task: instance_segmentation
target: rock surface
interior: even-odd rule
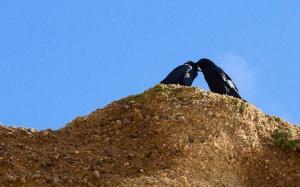
[[[228,187],[243,186],[300,186],[300,153],[295,151],[281,148],[274,145],[273,132],[279,128],[287,128],[291,129],[295,138],[300,138],[300,128],[275,117],[268,116],[250,104],[234,98],[204,91],[198,88],[159,85],[141,94],[129,97],[115,102],[84,117],[79,117],[60,130],[54,131],[50,130],[40,131],[29,129],[0,126],[0,183],[4,186],[125,186],[224,186]]]

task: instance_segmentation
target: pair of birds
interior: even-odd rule
[[[159,83],[164,84],[177,84],[185,86],[191,86],[194,80],[197,76],[200,70],[204,75],[204,77],[211,91],[217,93],[231,96],[242,99],[235,84],[234,84],[232,80],[221,68],[216,65],[209,59],[204,58],[199,60],[199,61],[195,63],[191,61],[189,61],[184,64],[177,67],[171,72],[167,76],[167,77]]]

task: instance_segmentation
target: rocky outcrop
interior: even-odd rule
[[[294,150],[275,146],[274,133],[277,129],[289,129],[295,139],[300,139],[300,131],[299,127],[289,124],[277,117],[268,116],[250,104],[235,98],[216,94],[192,87],[158,85],[141,94],[125,98],[115,102],[84,117],[78,117],[63,128],[56,131],[49,130],[39,131],[35,130],[0,126],[0,183],[5,186],[150,186],[266,186],[300,186],[300,153]]]

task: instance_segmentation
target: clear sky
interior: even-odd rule
[[[38,129],[52,128],[58,129],[77,116],[84,115],[104,106],[117,99],[142,92],[162,80],[172,69],[188,60],[197,60],[203,57],[210,58],[227,72],[236,83],[242,96],[268,114],[277,115],[291,122],[300,124],[300,60],[300,1],[290,0],[244,0],[230,0],[226,1],[216,0],[148,0],[88,0],[53,0],[49,1],[35,0],[9,0],[0,2],[0,120],[3,124],[37,128]],[[193,85],[208,89],[201,73]]]

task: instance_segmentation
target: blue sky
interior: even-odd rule
[[[141,92],[153,86],[165,77],[172,69],[188,60],[197,60],[203,57],[210,58],[227,72],[237,84],[242,96],[268,114],[277,115],[291,122],[300,124],[300,102],[299,98],[300,88],[300,66],[298,60],[300,56],[300,1],[271,0],[267,1],[253,0],[206,1],[200,0],[153,0],[149,1],[133,0],[105,0],[101,1],[95,0],[84,1],[74,0],[53,0],[49,1],[31,0],[21,1],[11,0],[0,2],[0,118],[2,124],[30,127],[39,129],[52,128],[60,128],[77,116],[88,114],[97,108],[102,107],[117,99]],[[193,85],[208,89],[201,73]]]

